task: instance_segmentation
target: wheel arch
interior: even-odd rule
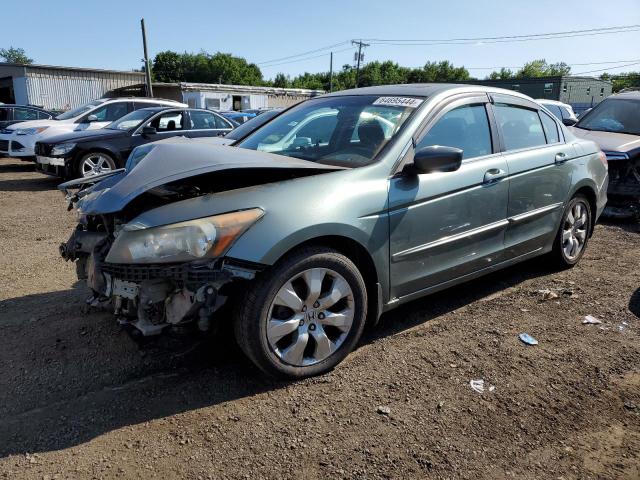
[[[594,229],[596,221],[597,209],[597,197],[595,185],[591,185],[588,181],[584,181],[575,186],[573,191],[570,197],[570,199],[578,195],[584,195],[588,200],[591,212],[591,222],[589,236],[592,236]]]

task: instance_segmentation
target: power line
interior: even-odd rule
[[[591,73],[606,71],[613,69],[623,68],[632,66],[640,64],[640,62],[636,62],[634,63],[629,63],[629,64],[612,67],[610,67],[602,69],[593,70],[582,72],[580,72],[572,74],[572,76],[576,76]]]
[[[516,35],[489,37],[473,37],[442,39],[390,39],[368,38],[362,40],[377,44],[402,45],[414,45],[431,44],[435,45],[444,44],[463,44],[477,42],[491,43],[515,41],[526,41],[540,39],[565,38],[575,36],[586,36],[600,34],[609,34],[631,32],[640,30],[640,24],[622,26],[606,27],[590,29],[564,31],[521,35]]]
[[[565,64],[568,66],[580,66],[597,65],[614,64],[634,62],[640,62],[637,58],[636,60],[624,60],[614,61],[600,62],[578,63],[570,63],[560,62]],[[475,69],[480,70],[486,70],[506,68],[507,69],[520,69],[524,66],[504,66],[482,67],[465,67],[466,69],[471,70]],[[618,68],[616,67],[609,67],[612,68]]]
[[[273,67],[287,64],[300,62],[305,61],[330,55],[331,52],[325,52],[318,55],[308,57],[304,58],[276,63],[260,67],[261,69]],[[333,51],[334,54],[354,49],[352,46],[347,48]]]
[[[278,62],[304,56],[322,51],[329,50],[349,43],[348,40],[339,43],[323,47],[293,55],[278,58],[267,61],[259,62],[255,65],[264,65],[269,63]]]

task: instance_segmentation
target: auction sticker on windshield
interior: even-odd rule
[[[423,101],[423,99],[414,98],[408,97],[401,97],[391,96],[389,97],[380,97],[372,103],[375,105],[380,105],[399,106],[411,108],[417,108]]]

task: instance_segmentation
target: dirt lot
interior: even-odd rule
[[[620,224],[599,225],[581,265],[569,271],[551,272],[535,260],[390,312],[338,369],[325,376],[295,383],[275,382],[265,378],[242,357],[228,336],[187,349],[180,342],[154,341],[139,345],[105,312],[82,312],[87,290],[75,280],[73,265],[58,258],[57,244],[67,238],[75,223],[52,179],[37,174],[23,163],[0,159],[0,478],[187,478],[546,478],[640,478],[640,227]],[[539,346],[526,346],[517,339],[520,332],[528,332],[539,340]],[[581,324],[587,313],[604,320],[601,326]],[[470,380],[485,379],[483,395],[470,388]],[[559,297],[545,299],[540,289],[549,289]]]

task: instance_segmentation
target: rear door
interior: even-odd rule
[[[499,263],[503,259],[504,235],[507,223],[508,183],[507,163],[499,150],[495,127],[488,106],[488,96],[483,94],[454,101],[448,104],[426,123],[423,133],[418,133],[415,142],[415,150],[432,145],[457,147],[463,150],[463,163],[458,171],[415,175],[401,173],[391,178],[389,194],[390,224],[391,297],[398,298],[445,283]]]
[[[510,178],[508,212],[509,225],[505,237],[506,257],[512,258],[540,250],[552,240],[556,232],[571,183],[572,174],[570,160],[575,156],[573,148],[565,143],[557,120],[541,110],[537,104],[520,98],[507,95],[492,95],[492,107],[500,133],[501,148],[507,161]]]
[[[212,112],[201,110],[189,110],[187,113],[189,118],[187,123],[189,127],[185,132],[185,136],[192,138],[205,137],[224,136],[234,128],[229,121]]]

